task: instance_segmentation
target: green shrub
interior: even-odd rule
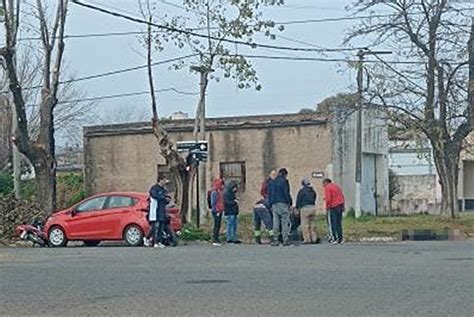
[[[353,208],[351,208],[345,212],[347,213],[346,217],[349,218],[355,219],[355,209]]]
[[[61,209],[69,207],[75,204],[85,198],[84,179],[82,173],[68,172],[70,173],[58,173],[57,178],[57,205],[58,209]]]
[[[211,239],[211,238],[210,234],[206,232],[202,229],[198,229],[191,225],[187,224],[188,225],[185,225],[181,231],[182,235],[181,233],[180,239],[184,241],[207,241]]]
[[[13,178],[11,174],[7,172],[3,171],[1,171],[0,174],[0,196],[2,196],[10,194],[13,190]]]

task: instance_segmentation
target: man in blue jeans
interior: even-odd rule
[[[292,205],[292,198],[290,192],[290,185],[288,179],[288,171],[285,167],[279,170],[277,178],[269,183],[268,189],[269,197],[269,201],[273,214],[273,228],[274,238],[272,242],[272,246],[278,246],[279,244],[278,238],[281,230],[283,242],[283,246],[289,246],[290,244],[289,240],[290,226],[290,208]]]
[[[238,244],[242,242],[237,239],[238,216],[239,208],[236,196],[238,185],[236,181],[230,180],[228,184],[225,186],[224,195],[224,215],[226,216],[227,226],[226,232],[227,238],[227,243],[231,243]]]

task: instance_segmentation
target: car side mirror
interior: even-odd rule
[[[76,209],[72,209],[71,212],[71,217],[73,217],[77,214],[77,210]]]

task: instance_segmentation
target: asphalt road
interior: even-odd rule
[[[129,315],[138,316],[365,316],[472,316],[474,311],[474,242],[410,242],[387,244],[356,244],[289,247],[252,246],[246,245],[217,247],[197,245],[161,250],[151,248],[105,247],[88,248],[80,247],[57,249],[0,249],[0,315],[115,316]]]

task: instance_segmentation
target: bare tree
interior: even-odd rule
[[[371,49],[378,48],[391,49],[398,63],[388,63],[375,54],[375,58],[380,62],[367,67],[372,82],[365,92],[367,105],[377,104],[385,110],[390,120],[403,129],[414,131],[428,140],[431,144],[442,191],[442,213],[454,217],[458,209],[458,175],[460,155],[466,137],[471,131],[472,106],[468,102],[467,92],[468,74],[467,59],[470,18],[460,3],[446,0],[401,0],[387,1],[357,0],[352,8],[356,12],[375,12],[379,10],[389,11],[390,15],[376,16],[363,20],[351,30],[347,42],[360,38],[371,41]]]
[[[35,27],[39,30],[41,37],[41,72],[42,76],[41,89],[41,100],[39,104],[39,131],[37,137],[33,138],[30,134],[24,91],[20,79],[19,70],[16,63],[18,34],[22,15],[22,0],[2,0],[3,9],[2,13],[3,17],[5,34],[5,45],[0,51],[8,78],[9,88],[13,96],[13,101],[18,117],[18,127],[15,134],[16,142],[20,152],[24,154],[32,163],[35,169],[38,191],[37,197],[41,197],[40,202],[43,208],[51,212],[55,209],[56,201],[56,172],[54,126],[54,110],[58,102],[58,90],[63,59],[65,26],[68,4],[68,0],[58,0],[55,7],[52,21],[47,20],[48,12],[43,1],[37,0],[35,6]]]
[[[149,121],[151,116],[150,117],[149,109],[143,108],[138,108],[134,105],[120,105],[122,106],[117,106],[113,108],[110,112],[108,111],[106,116],[102,117],[100,120],[103,124],[121,123],[142,122]]]
[[[0,171],[8,168],[11,154],[11,116],[10,105],[6,96],[0,96]]]

